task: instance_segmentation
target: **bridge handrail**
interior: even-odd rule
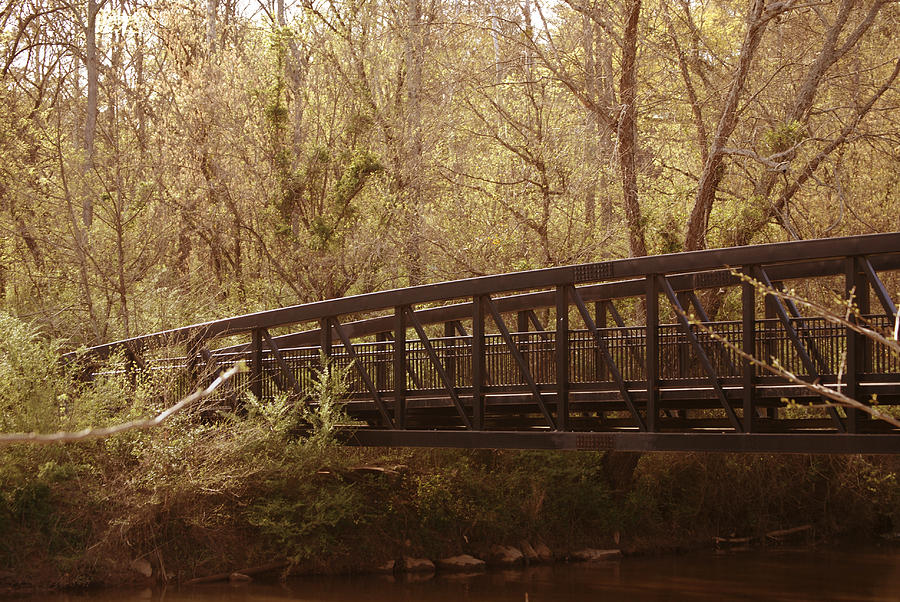
[[[773,281],[841,274],[845,268],[843,260],[827,260],[777,265],[766,270]],[[606,301],[644,295],[645,282],[642,278],[618,281],[578,287],[579,294],[585,302]],[[715,270],[669,277],[673,288],[678,292],[735,285],[740,279],[729,270]],[[555,305],[554,291],[539,291],[494,298],[497,309],[503,313],[550,307]],[[422,324],[431,324],[463,319],[471,317],[471,304],[467,302],[415,310],[416,315]],[[393,316],[380,316],[346,323],[342,325],[350,338],[372,335],[393,330]],[[317,328],[273,337],[273,341],[280,347],[288,346],[319,345],[321,332]],[[870,258],[876,270],[900,269],[900,252]],[[215,349],[213,354],[241,352],[249,350],[249,344],[239,344]]]
[[[585,283],[620,280],[578,289],[591,293],[591,298],[613,298],[643,294],[642,280],[624,280],[655,275],[680,275],[680,284],[685,290],[727,284],[722,278],[733,278],[724,268],[757,265],[799,264],[816,273],[841,270],[843,257],[885,255],[885,262],[872,261],[876,268],[887,269],[900,267],[900,232],[748,246],[614,260],[478,277],[363,294],[274,309],[196,324],[90,347],[87,355],[104,356],[116,349],[125,348],[133,352],[155,345],[170,345],[216,338],[344,315],[362,313],[411,305],[486,295]],[[530,308],[552,305],[553,290],[505,297],[501,310],[510,312],[517,301],[528,300]],[[449,313],[471,308],[470,304],[458,304],[429,310],[443,318]],[[715,271],[709,285],[696,281],[697,273]],[[772,273],[774,278],[791,278],[791,270],[786,270],[784,275]],[[353,337],[379,331],[361,332],[356,328]],[[369,320],[392,320],[388,317]]]

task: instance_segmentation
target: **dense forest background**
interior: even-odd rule
[[[430,281],[642,254],[900,229],[900,86],[900,7],[895,1],[637,0],[470,0],[207,0],[4,0],[0,10],[0,309],[43,325],[45,333],[87,345],[235,313]]]
[[[167,402],[153,383],[111,372],[89,384],[59,361],[60,351],[229,315],[418,283],[627,256],[786,240],[900,230],[900,1],[871,0],[0,0],[0,431],[73,430],[157,414]],[[642,457],[628,483],[607,478],[609,456],[591,453],[355,449],[338,446],[325,429],[297,438],[299,416],[283,398],[264,403],[250,397],[241,413],[183,412],[164,427],[68,446],[6,446],[0,454],[0,589],[114,583],[136,579],[132,559],[151,563],[154,580],[186,579],[285,558],[304,570],[366,570],[400,555],[483,554],[497,542],[544,541],[562,558],[576,546],[622,547],[628,553],[710,545],[713,536],[738,534],[766,541],[767,531],[812,524],[818,538],[847,537],[870,541],[900,525],[897,458],[660,454]],[[319,402],[342,400],[341,378],[323,378]],[[389,467],[383,475],[359,476],[359,464]]]

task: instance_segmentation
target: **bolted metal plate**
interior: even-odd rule
[[[709,288],[726,286],[733,283],[736,279],[729,272],[719,270],[715,271],[703,272],[694,275],[694,283],[695,288]]]
[[[606,451],[615,449],[615,439],[613,435],[609,434],[585,433],[578,433],[576,436],[576,449],[583,451]]]
[[[574,278],[576,283],[597,281],[605,279],[611,278],[613,274],[613,265],[608,261],[603,263],[583,264],[575,266],[575,273]]]

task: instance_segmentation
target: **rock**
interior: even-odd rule
[[[417,573],[434,572],[435,568],[434,564],[431,560],[424,558],[415,558],[407,556],[403,556],[403,571],[410,573]]]
[[[519,549],[512,546],[495,545],[490,548],[489,562],[494,565],[505,566],[521,565],[524,561],[524,557],[522,553]]]
[[[465,554],[441,559],[437,561],[437,565],[441,570],[448,571],[470,571],[483,570],[485,566],[486,562],[467,554]]]
[[[402,580],[407,583],[418,583],[428,581],[434,579],[436,574],[433,570],[429,572],[403,573],[402,576]]]
[[[527,563],[537,562],[539,559],[538,555],[534,547],[526,540],[520,540],[520,549]]]
[[[134,559],[130,564],[131,569],[140,574],[144,577],[148,578],[152,577],[153,571],[151,564],[146,559],[142,558]]]
[[[608,550],[602,550],[589,548],[585,548],[571,553],[570,558],[573,560],[585,562],[591,562],[613,560],[619,559],[622,555],[620,550],[616,549]]]
[[[553,561],[553,555],[551,551],[547,545],[543,543],[539,542],[534,547],[536,553],[539,561],[548,563]]]
[[[397,563],[393,560],[388,561],[375,567],[374,572],[382,574],[393,574]]]
[[[229,583],[247,583],[253,581],[252,577],[246,574],[238,572],[234,572],[229,575]]]

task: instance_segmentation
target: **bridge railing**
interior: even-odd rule
[[[549,430],[570,431],[576,414],[582,425],[591,413],[596,420],[585,428],[604,429],[605,406],[630,420],[629,428],[655,432],[663,420],[689,417],[688,410],[701,410],[735,432],[750,432],[770,417],[773,378],[682,317],[689,312],[735,347],[762,358],[776,357],[783,367],[813,382],[834,382],[842,375],[841,389],[857,397],[873,391],[866,376],[899,374],[898,359],[845,328],[815,316],[802,316],[795,305],[772,295],[763,296],[742,274],[773,287],[789,280],[843,277],[846,293],[853,293],[861,313],[872,314],[872,296],[885,312],[867,319],[881,329],[892,324],[897,311],[878,273],[900,269],[900,233],[715,250],[619,260],[453,281],[312,303],[214,321],[95,347],[87,355],[100,358],[119,348],[139,367],[183,372],[183,387],[200,375],[244,359],[252,372],[236,384],[262,397],[284,392],[301,397],[308,392],[323,354],[338,366],[348,366],[351,395],[370,404],[358,413],[374,426],[402,430],[413,419],[432,428],[484,429],[502,413],[501,402],[514,402],[516,415],[529,415]],[[741,304],[739,320],[710,321],[696,293],[704,289],[739,289]],[[861,414],[830,408],[820,411],[837,431],[856,431]],[[626,324],[614,301],[631,298],[632,314],[647,316],[643,324]],[[149,349],[180,347],[188,351],[180,357],[148,359]],[[221,347],[215,341],[240,334],[247,337],[243,343]],[[304,330],[274,337],[272,331],[294,325],[312,325]],[[882,402],[897,398],[889,387],[882,387]],[[661,323],[661,308],[676,323]],[[430,405],[409,403],[430,395]],[[422,417],[433,409],[433,421]]]

